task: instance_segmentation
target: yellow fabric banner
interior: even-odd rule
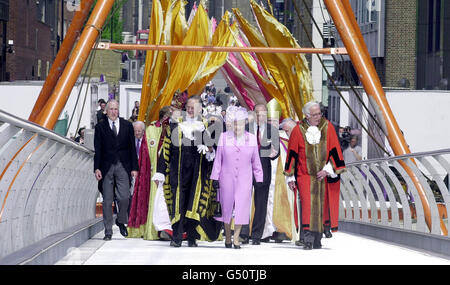
[[[153,108],[154,107],[161,90],[167,80],[167,76],[169,68],[168,63],[170,60],[170,52],[159,51],[157,55],[156,61],[152,70],[151,71],[151,79],[150,86],[149,103],[147,109],[146,119],[145,121],[148,125],[148,123],[158,119],[159,112],[152,112]],[[176,21],[174,19],[173,14],[176,8],[180,3],[176,0],[170,0],[170,4],[167,8],[165,15],[164,25],[160,42],[160,44],[171,44],[172,40],[172,34],[171,36],[172,27]]]
[[[306,58],[303,54],[296,54],[278,53],[274,55],[277,58],[278,70],[281,77],[286,85],[286,91],[292,103],[299,118],[303,118],[302,108],[305,103],[313,99],[312,94],[312,85],[311,76]],[[287,47],[298,48],[300,47],[295,39],[286,27],[280,23],[269,13],[253,0],[250,1],[255,16],[266,41],[269,47]]]
[[[150,92],[151,72],[154,66],[158,52],[156,51],[147,51],[146,55],[145,64],[140,103],[140,111],[137,119],[144,122],[147,116],[147,111],[150,101]],[[154,0],[152,6],[151,22],[150,24],[148,44],[156,44],[160,43],[162,32],[162,28],[164,23],[163,18],[163,12],[161,6],[160,0]]]
[[[226,61],[228,53],[224,52],[213,52],[210,56],[206,66],[192,84],[188,87],[188,94],[192,95],[199,94],[208,82],[213,79],[217,72],[220,68]],[[232,30],[236,31],[237,28],[235,23],[230,28],[230,14],[227,10],[221,21],[216,29],[212,39],[212,46],[234,46],[234,39],[232,35]]]
[[[193,81],[198,71],[204,63],[206,52],[187,52],[183,51],[177,53],[176,57],[169,61],[173,63],[169,66],[167,82],[159,95],[155,99],[154,105],[150,107],[152,111],[148,114],[151,121],[156,120],[158,115],[158,111],[164,106],[170,105],[174,93],[178,90],[182,91],[186,90]],[[184,45],[192,45],[203,46],[210,45],[211,43],[210,23],[206,12],[202,5],[200,5],[192,23],[182,43]]]
[[[268,75],[270,80],[276,85],[278,92],[273,90],[271,94],[279,103],[281,107],[283,116],[289,117],[293,117],[295,113],[291,110],[290,105],[291,105],[289,97],[287,95],[286,87],[282,77],[280,74],[279,67],[280,62],[276,55],[272,53],[257,53],[256,55]],[[256,47],[268,47],[268,45],[262,34],[256,30],[253,26],[249,24],[247,20],[244,18],[239,10],[235,8],[233,11],[240,26],[241,30],[245,35],[251,46]]]
[[[254,77],[258,78],[259,81],[267,91],[280,105],[283,118],[290,117],[289,108],[282,105],[286,102],[284,102],[283,95],[275,83],[271,80],[261,75],[258,69],[257,63],[253,57],[248,53],[240,53],[246,65],[252,73]],[[238,40],[238,46],[244,46]]]

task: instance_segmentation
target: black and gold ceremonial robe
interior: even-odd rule
[[[177,123],[171,123],[167,128],[162,147],[162,151],[159,158],[157,172],[165,174],[164,193],[172,226],[182,219],[189,219],[196,224],[195,230],[198,234],[197,239],[213,241],[218,239],[222,224],[213,218],[213,210],[211,201],[215,198],[216,194],[212,186],[212,182],[209,178],[212,170],[213,162],[206,159],[206,155],[198,153],[197,146],[201,144],[206,145],[205,141],[207,122],[202,122],[205,126],[205,130],[201,132],[194,132],[194,140],[187,139],[179,126],[183,121],[181,117]],[[184,195],[180,195],[182,190]],[[184,217],[180,216],[184,213]]]

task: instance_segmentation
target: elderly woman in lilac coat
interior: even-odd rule
[[[252,182],[254,177],[257,182],[263,182],[263,173],[258,150],[257,137],[245,131],[245,121],[247,117],[247,113],[246,108],[231,106],[227,109],[226,116],[226,120],[228,124],[232,126],[232,130],[225,132],[220,136],[216,153],[214,164],[210,178],[219,181],[219,186],[218,199],[222,207],[222,217],[215,219],[224,222],[226,239],[225,244],[226,248],[231,248],[231,221],[234,209],[234,248],[240,248],[239,236],[242,225],[249,224],[252,193]]]

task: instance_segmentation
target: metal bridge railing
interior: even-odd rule
[[[450,171],[450,149],[438,150],[438,151],[418,153],[400,156],[368,160],[347,164],[347,171],[341,174],[340,219],[346,221],[355,221],[392,227],[432,234],[441,235],[440,221],[441,217],[448,228],[448,217],[450,213],[449,175]],[[426,224],[423,205],[413,180],[418,180],[425,192],[431,212],[431,231]],[[416,177],[410,177],[401,165],[402,160],[412,171]]]
[[[92,169],[93,161],[93,151],[37,125],[16,117],[0,110],[0,258],[41,240],[53,234],[62,232],[67,229],[95,218],[96,199],[98,195],[97,184]]]

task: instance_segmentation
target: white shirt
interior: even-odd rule
[[[117,117],[115,121],[114,121],[117,132],[117,136],[119,134],[120,122],[119,117]],[[112,131],[113,123],[112,125],[113,121],[108,118],[109,125]]]
[[[260,142],[264,136],[264,132],[266,125],[266,123],[263,123],[259,128],[259,132],[260,138],[259,136]],[[258,126],[256,120],[254,122],[254,134],[256,137],[258,130]]]
[[[352,149],[354,149],[356,153],[360,156],[362,151],[361,147],[357,145],[353,148],[349,146],[343,151],[343,155],[345,163],[357,162],[359,160],[355,154],[352,150]]]
[[[187,115],[185,119],[186,119],[186,121],[190,123],[194,123],[194,122],[198,121],[196,117],[194,116],[192,119],[191,117]]]

